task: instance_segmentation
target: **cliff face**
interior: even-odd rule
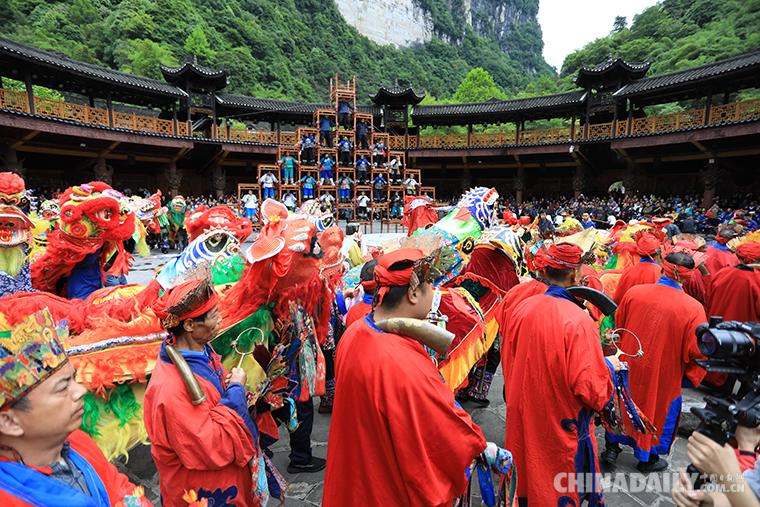
[[[509,51],[519,46],[521,50],[524,37],[518,35],[527,30],[529,38],[537,34],[538,40],[533,42],[533,49],[537,48],[540,54],[542,43],[537,19],[538,9],[538,0],[335,0],[344,19],[361,33],[377,43],[407,47],[418,43],[430,41],[434,33],[446,42],[460,42],[468,26],[477,34],[496,42],[503,51]]]
[[[529,73],[537,73],[548,68],[541,55],[543,46],[541,30],[537,20],[539,0],[335,0],[337,8],[347,23],[355,27],[359,32],[378,44],[400,47],[409,47],[430,42],[434,37],[456,46],[463,45],[468,36],[476,36],[491,44],[514,59],[521,62]]]
[[[537,18],[539,4],[538,0],[465,0],[465,15],[468,23],[477,34],[495,40],[503,51],[508,52],[521,42],[521,33],[528,31],[533,33],[538,32],[538,44],[534,44],[534,49],[542,50],[542,43]]]
[[[432,39],[434,27],[431,14],[412,0],[335,0],[338,8],[344,19],[361,33],[376,43],[385,45],[390,44],[401,47],[409,47],[413,45],[428,42]]]

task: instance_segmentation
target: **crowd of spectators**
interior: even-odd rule
[[[580,221],[587,227],[608,228],[618,220],[628,221],[659,217],[671,217],[676,224],[671,233],[705,233],[714,230],[715,226],[732,219],[740,219],[749,230],[754,230],[760,227],[757,211],[760,206],[757,196],[751,194],[716,197],[711,207],[706,209],[701,206],[701,196],[693,195],[676,195],[664,196],[629,194],[609,194],[601,196],[581,196],[577,199],[564,196],[547,196],[526,200],[518,206],[508,205],[517,216],[528,216],[532,219],[546,217],[549,221],[541,220],[545,227],[549,227],[549,222],[558,227],[568,215]]]

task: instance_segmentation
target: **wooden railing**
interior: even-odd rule
[[[713,126],[760,119],[760,98],[710,107],[709,113],[703,108],[639,118],[584,126],[522,130],[517,137],[514,131],[488,133],[412,135],[406,139],[407,149],[435,149],[561,143],[572,141],[590,141],[674,132],[704,126]],[[79,123],[167,135],[190,136],[188,123],[111,110],[110,119],[108,110],[70,102],[34,97],[34,111],[38,115],[75,121]],[[214,135],[218,139],[265,144],[294,145],[297,141],[297,134],[293,132],[282,132],[278,134],[272,131],[257,131],[219,128]],[[0,88],[0,109],[27,112],[31,111],[27,93]],[[394,135],[387,138],[390,148],[399,150],[404,149],[405,136]]]
[[[404,143],[404,136],[402,135],[391,135],[389,138],[389,145],[391,149],[403,149],[405,148]]]
[[[173,120],[166,120],[151,116],[139,115],[135,113],[127,113],[112,111],[112,121],[109,120],[109,110],[58,100],[34,97],[34,111],[37,115],[68,120],[90,125],[120,128],[143,132],[147,132],[166,135],[173,135],[188,136],[188,124],[181,122],[177,122],[176,128]],[[31,112],[29,105],[28,96],[24,93],[10,90],[0,89],[0,108],[27,112]]]
[[[4,89],[0,89],[0,108],[24,112],[29,112],[29,105],[27,93],[18,92]]]
[[[537,129],[524,131],[520,132],[519,144],[541,144],[561,142],[567,142],[571,140],[571,129],[568,127],[561,127],[559,128]]]
[[[709,124],[714,125],[743,121],[760,119],[760,98],[717,106],[713,106],[710,111]]]

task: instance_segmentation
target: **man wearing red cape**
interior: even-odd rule
[[[734,266],[723,268],[712,277],[709,299],[708,316],[720,316],[727,321],[760,322],[760,273],[747,265],[760,262],[760,241],[749,241],[739,245],[736,249],[736,253],[741,263]]]
[[[433,209],[431,200],[426,196],[406,196],[404,212],[402,220],[402,225],[408,228],[408,235],[410,238],[417,229],[424,229],[437,222],[438,218],[437,212]]]
[[[636,244],[636,252],[640,257],[639,263],[625,269],[620,279],[613,299],[619,304],[625,294],[631,287],[642,284],[652,284],[657,282],[661,276],[661,269],[659,264],[662,245],[661,239],[654,234],[643,230],[636,233],[634,237]]]
[[[391,505],[418,506],[445,506],[464,493],[467,481],[465,470],[487,446],[481,431],[468,414],[455,404],[452,391],[444,384],[438,371],[422,344],[412,338],[382,331],[376,323],[391,318],[425,319],[431,308],[434,289],[419,261],[425,258],[419,249],[403,248],[379,257],[375,272],[377,302],[374,311],[348,328],[338,345],[336,363],[336,392],[328,442],[328,458],[322,506],[328,507],[361,505],[383,507]]]
[[[598,470],[593,429],[593,414],[611,406],[613,393],[612,368],[620,368],[615,357],[605,362],[595,325],[580,303],[565,289],[577,283],[581,276],[582,249],[576,245],[561,243],[551,245],[545,255],[545,279],[550,285],[544,293],[530,297],[518,304],[511,312],[502,350],[506,397],[506,446],[512,453],[519,476],[517,494],[520,504],[540,506],[560,505],[603,504],[601,492],[597,484],[574,484],[576,473],[594,473]]]
[[[727,243],[736,237],[741,233],[742,227],[735,224],[724,224],[718,227],[714,243],[707,248],[705,253],[707,257],[705,265],[710,274],[715,274],[723,268],[735,265],[739,263],[738,257],[728,248]]]
[[[218,297],[207,279],[189,281],[176,287],[156,302],[155,310],[171,336],[163,343],[145,395],[144,420],[151,443],[151,453],[159,473],[162,504],[168,507],[180,507],[186,505],[183,495],[193,489],[200,499],[207,499],[209,505],[231,505],[246,507],[260,505],[253,493],[252,475],[256,473],[250,463],[258,464],[257,445],[258,431],[248,411],[245,392],[246,374],[241,368],[234,368],[229,375],[224,371],[219,357],[207,343],[217,335],[221,321],[217,308]],[[193,380],[198,383],[198,392],[194,393],[185,383]],[[183,361],[191,371],[189,380],[179,367]]]
[[[616,312],[616,326],[622,328],[620,349],[632,354],[638,350],[640,341],[644,356],[628,358],[630,395],[636,400],[642,413],[658,428],[656,433],[636,433],[633,437],[606,433],[607,447],[602,457],[606,463],[614,464],[620,451],[619,443],[633,446],[635,458],[639,460],[638,470],[645,473],[665,470],[669,464],[658,456],[668,455],[674,440],[681,412],[681,380],[685,378],[694,386],[698,385],[707,372],[694,361],[703,357],[699,351],[695,332],[698,326],[706,321],[705,313],[701,304],[683,291],[682,284],[691,276],[695,268],[693,259],[685,252],[671,252],[662,261],[663,275],[656,284],[641,285],[631,288],[623,298]],[[622,414],[627,425],[631,424],[626,414]]]

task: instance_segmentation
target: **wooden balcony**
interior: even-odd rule
[[[178,121],[175,128],[174,120],[167,120],[152,116],[139,115],[135,113],[126,113],[112,110],[110,120],[108,110],[64,101],[34,97],[34,109],[36,115],[67,120],[89,125],[127,129],[140,132],[146,132],[154,134],[188,136],[188,124]],[[28,97],[25,93],[8,90],[0,89],[0,108],[30,113]]]
[[[405,149],[443,149],[476,148],[495,146],[535,145],[605,140],[670,133],[702,127],[718,126],[742,122],[760,120],[760,98],[710,107],[709,113],[703,108],[626,120],[582,126],[522,130],[517,137],[514,131],[461,134],[436,134],[408,137],[378,133],[372,134],[373,140],[382,139],[389,148],[400,151]],[[87,125],[116,128],[161,135],[190,136],[188,123],[149,116],[104,109],[80,104],[34,97],[34,115],[71,121]],[[272,145],[293,146],[306,132],[316,136],[317,128],[299,128],[297,132],[278,132],[219,128],[214,134],[216,139]],[[28,95],[24,92],[0,89],[0,109],[27,113],[31,112]],[[367,116],[371,121],[371,116],[358,113],[354,117]]]

